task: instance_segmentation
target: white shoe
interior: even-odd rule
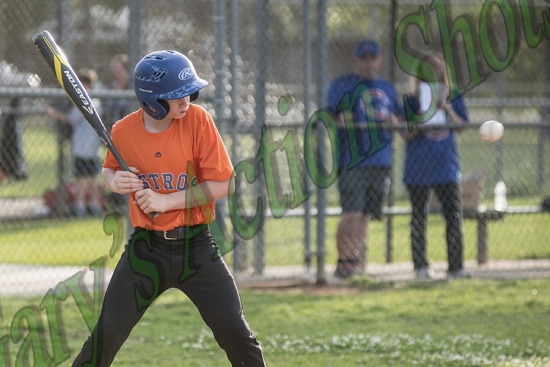
[[[427,267],[423,267],[416,270],[416,279],[419,280],[426,280],[433,279],[434,277],[434,273],[431,268]]]
[[[458,279],[471,278],[471,273],[467,271],[463,268],[460,269],[455,271],[451,271],[447,273],[447,279],[451,280],[454,279]]]

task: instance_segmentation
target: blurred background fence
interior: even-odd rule
[[[46,29],[54,35],[75,68],[95,68],[100,79],[91,94],[102,101],[124,100],[135,108],[133,90],[111,91],[109,61],[114,54],[128,54],[130,70],[143,55],[156,49],[176,49],[190,56],[199,75],[211,83],[199,100],[214,117],[235,165],[243,169],[238,177],[238,211],[230,211],[227,201],[218,203],[220,225],[227,257],[237,274],[284,277],[307,273],[322,281],[336,261],[335,234],[339,206],[336,184],[320,188],[312,182],[305,161],[315,153],[306,151],[313,114],[323,107],[327,85],[332,78],[352,71],[352,57],[356,43],[366,36],[379,40],[384,58],[383,77],[393,82],[401,95],[410,91],[410,75],[402,71],[395,54],[401,41],[418,51],[445,46],[450,35],[452,49],[459,59],[459,81],[468,90],[464,95],[472,123],[458,138],[463,173],[483,171],[486,178],[480,204],[492,209],[494,184],[501,180],[506,183],[510,212],[487,224],[488,260],[550,259],[548,215],[541,211],[542,200],[549,195],[550,153],[547,144],[549,137],[550,86],[548,4],[543,1],[486,1],[460,0],[431,2],[396,0],[271,1],[103,0],[0,0],[0,170],[0,263],[7,265],[62,265],[85,266],[108,252],[113,241],[101,218],[74,219],[70,211],[72,172],[70,134],[44,113],[48,104],[67,109],[67,100],[31,41],[34,34]],[[409,215],[387,215],[383,221],[372,224],[369,236],[369,264],[410,263]],[[405,142],[395,133],[390,207],[409,207],[406,191],[401,182]],[[429,230],[431,260],[445,261],[443,219],[432,215]],[[481,141],[476,127],[487,119],[501,120],[506,128],[503,140],[490,144]],[[466,260],[478,261],[479,221],[464,221]],[[497,59],[490,65],[480,38],[487,34]],[[0,287],[12,281],[10,271],[3,271]],[[477,65],[480,74],[475,84],[469,59]],[[235,231],[234,219],[241,220],[246,231]],[[395,29],[405,29],[406,39],[395,38]],[[266,213],[254,213],[260,197]],[[425,41],[421,39],[418,24],[425,25]],[[475,48],[463,47],[471,35]],[[399,28],[412,19],[416,21],[410,28]],[[259,220],[256,224],[249,222],[251,212]],[[107,204],[106,215],[115,209]]]

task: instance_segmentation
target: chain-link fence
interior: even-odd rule
[[[110,61],[115,54],[127,54],[129,71],[144,54],[157,49],[176,49],[191,57],[200,76],[212,83],[197,101],[212,113],[237,169],[237,195],[218,204],[218,238],[223,236],[228,258],[237,273],[280,277],[312,275],[322,282],[338,262],[337,237],[341,206],[334,167],[332,131],[324,119],[327,89],[334,78],[352,72],[356,44],[366,36],[377,40],[383,60],[381,76],[395,86],[398,101],[412,90],[411,66],[420,54],[436,50],[443,54],[451,72],[450,79],[461,92],[468,110],[469,125],[455,137],[464,177],[483,172],[474,213],[465,209],[462,239],[466,265],[497,260],[515,260],[514,266],[527,259],[549,259],[547,216],[540,205],[548,193],[549,151],[545,149],[548,123],[550,69],[545,61],[550,50],[544,16],[549,14],[546,2],[410,1],[155,1],[24,0],[0,0],[0,80],[1,136],[0,229],[0,263],[7,265],[86,266],[124,239],[113,236],[113,222],[118,229],[125,221],[111,222],[108,213],[116,213],[115,198],[105,193],[102,217],[77,220],[70,208],[75,196],[71,132],[45,113],[50,104],[63,111],[70,107],[64,94],[32,43],[32,36],[47,28],[56,38],[75,68],[87,67],[96,70],[99,78],[91,94],[107,106],[114,101],[137,109],[131,86],[113,91]],[[367,272],[387,263],[405,264],[398,273],[412,273],[410,193],[403,181],[407,144],[401,136],[406,124],[391,128],[393,161],[389,173],[392,182],[380,221],[371,221],[368,228]],[[435,263],[447,261],[443,215],[429,215],[427,233],[429,260]],[[482,142],[476,129],[482,121],[495,119],[504,122],[504,138],[496,143]],[[508,212],[494,212],[493,190],[498,180],[506,183]],[[2,273],[1,287],[14,281],[12,267]],[[25,287],[34,282],[25,267]]]

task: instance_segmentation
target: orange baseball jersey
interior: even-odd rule
[[[145,127],[143,121],[143,109],[134,112],[120,120],[114,125],[111,134],[111,139],[128,166],[137,168],[139,177],[144,181],[146,186],[157,192],[165,194],[185,190],[207,180],[216,181],[225,181],[233,176],[233,167],[222,140],[210,114],[200,106],[191,104],[183,119],[174,120],[169,128],[159,133],[150,133]],[[135,197],[132,192],[130,199],[130,218],[133,226],[154,230],[168,230],[180,226],[188,226],[212,222],[214,218],[214,202],[195,208],[164,212],[152,220],[148,214],[143,213],[135,202]],[[115,170],[121,169],[114,156],[108,150],[103,166]]]

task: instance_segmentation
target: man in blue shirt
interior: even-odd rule
[[[382,65],[382,57],[379,45],[373,39],[364,39],[357,45],[354,57],[355,72],[337,78],[331,82],[328,92],[327,101],[328,108],[338,125],[339,141],[338,183],[342,212],[336,235],[338,254],[338,262],[335,275],[344,278],[364,272],[366,255],[366,241],[369,219],[382,219],[382,204],[388,193],[390,172],[392,161],[392,134],[385,126],[398,123],[398,116],[403,116],[403,109],[393,85],[379,76]]]

